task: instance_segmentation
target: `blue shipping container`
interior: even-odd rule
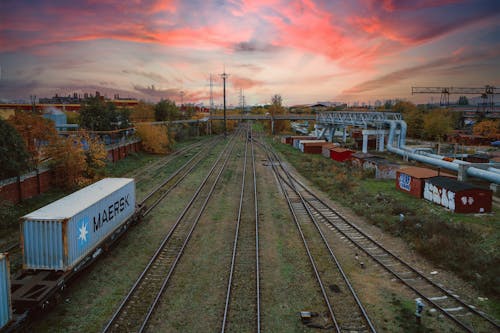
[[[10,277],[8,256],[0,253],[0,330],[12,320],[11,300],[10,291]]]
[[[98,248],[100,243],[129,219],[135,213],[135,184],[133,179],[121,178],[106,178],[46,206],[23,217],[21,223],[23,255],[23,269],[69,270],[76,266],[79,262]]]

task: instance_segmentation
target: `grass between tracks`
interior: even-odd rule
[[[500,291],[500,253],[498,249],[500,242],[500,214],[497,210],[490,214],[457,214],[421,199],[410,196],[396,190],[394,180],[377,180],[362,170],[325,158],[321,155],[304,154],[288,145],[284,145],[273,139],[272,144],[300,173],[333,199],[350,208],[357,214],[365,217],[368,221],[389,232],[406,240],[418,252],[439,266],[454,272],[477,287],[492,298],[489,302],[491,314],[500,317],[499,299]],[[399,216],[402,212],[405,216],[404,222],[399,222]]]
[[[203,178],[209,165],[213,162],[222,146],[218,144],[203,163],[190,174],[182,186],[175,189],[166,199],[164,204],[158,206],[150,216],[129,231],[112,250],[105,254],[77,280],[72,283],[63,297],[63,302],[44,315],[43,320],[38,320],[31,324],[30,331],[37,332],[100,332],[147,263],[161,241],[173,224],[191,196]],[[128,163],[126,159],[118,163]]]

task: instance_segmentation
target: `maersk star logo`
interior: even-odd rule
[[[83,246],[87,241],[87,237],[89,233],[88,228],[88,217],[85,217],[81,219],[78,224],[78,242],[80,246]]]

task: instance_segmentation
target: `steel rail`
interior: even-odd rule
[[[237,250],[239,234],[243,205],[244,192],[245,188],[246,169],[247,159],[248,143],[249,142],[245,141],[245,146],[242,177],[240,195],[239,205],[237,217],[237,221],[236,225],[234,238],[233,243],[232,255],[231,259],[230,272],[228,280],[225,305],[221,329],[221,333],[224,333],[226,326],[230,300],[231,296],[233,277],[235,266]]]
[[[271,163],[272,168],[277,176],[278,182],[282,192],[286,200],[296,226],[303,243],[310,262],[313,269],[314,273],[322,294],[324,300],[327,306],[329,314],[332,320],[334,326],[336,330],[336,332],[341,333],[341,329],[337,321],[323,282],[320,275],[315,261],[312,255],[307,241],[300,225],[299,220],[296,214],[295,210],[293,206],[290,198],[287,192],[284,187],[283,180],[278,176],[278,171],[274,163]],[[268,155],[270,160],[272,156]],[[267,150],[265,151],[269,154]]]
[[[329,243],[320,227],[318,222],[310,208],[309,203],[305,199],[300,192],[295,186],[292,181],[291,174],[282,167],[286,175],[292,185],[291,187],[296,193],[300,198],[309,215],[329,252],[335,263],[355,301],[359,309],[371,332],[376,332],[376,330],[359,298],[356,293],[347,276],[342,268],[340,263],[331,248]],[[278,159],[278,163],[281,167],[282,163],[277,155]]]
[[[310,208],[306,200],[294,185],[290,178],[292,176],[283,168],[281,168],[289,180],[288,182],[281,174],[277,174],[288,186],[299,197],[302,204],[306,210],[308,215],[312,221],[330,255],[334,262],[342,278],[350,292],[351,295],[354,300],[356,305],[361,313],[361,316],[371,332],[377,332],[358,296],[343,269],[339,261],[333,251],[325,235],[321,229],[318,222]],[[275,154],[271,151],[280,167],[282,164],[281,159]]]
[[[456,302],[483,319],[487,321],[499,330],[500,326],[492,319],[483,313],[463,301],[427,277],[412,266],[394,254],[364,232],[355,225],[346,220],[342,215],[332,208],[296,179],[295,181],[309,193],[319,202],[334,213],[345,223],[351,227],[357,232],[363,236],[369,241],[375,245],[404,267],[435,288],[455,302]],[[388,267],[374,255],[365,249],[344,231],[336,227],[319,209],[315,208],[316,212],[324,218],[344,236],[350,240],[350,241],[387,270],[407,285],[408,284],[403,277],[399,276],[399,274]],[[455,317],[440,306],[435,304],[432,300],[428,300],[428,297],[417,291],[418,295],[429,301],[429,303],[435,305],[438,309],[442,309],[446,314],[455,318]],[[473,330],[467,326],[463,328],[473,333]],[[410,286],[411,289],[414,289]]]
[[[353,225],[349,222],[337,212],[330,207],[323,201],[313,194],[311,194],[317,201],[326,206],[347,224],[373,244],[380,248],[384,253],[389,255],[394,260],[410,271],[453,301],[459,304],[499,329],[500,327],[496,322],[483,313],[472,307],[427,277],[412,266],[401,259],[388,250],[357,227]],[[421,297],[428,302],[463,329],[469,332],[474,332],[474,330],[465,323],[454,316],[441,306],[435,302],[418,289],[412,285],[399,273],[389,267],[373,254],[363,246],[350,235],[335,224],[323,213],[318,209],[311,205],[316,212],[320,215],[341,234],[352,242],[356,246],[390,273]],[[305,188],[308,193],[310,191],[306,188]]]
[[[164,192],[159,198],[154,201],[151,205],[147,206],[147,210],[144,212],[142,216],[145,216],[152,210],[187,176],[202,160],[213,148],[215,146],[211,144],[209,150],[201,150],[193,156],[182,166],[152,191],[141,201],[140,205],[142,205],[154,195],[163,187],[180,174],[184,171],[184,172],[177,181]],[[192,165],[189,164],[195,161]]]
[[[260,292],[260,261],[259,257],[260,253],[259,244],[259,220],[258,199],[256,170],[254,149],[252,128],[250,126],[251,146],[252,163],[253,175],[254,195],[255,211],[255,233],[256,263],[256,287],[257,319],[257,332],[260,332],[261,328]]]
[[[184,169],[192,160],[192,158],[183,165],[172,175],[160,185],[158,186],[145,197],[139,204],[139,206],[143,205],[146,201],[160,189],[164,186],[174,177]],[[156,201],[155,203],[148,207],[146,211],[141,214],[142,217],[146,216],[170,191],[176,186],[177,186],[184,177],[173,185],[172,185],[171,189],[167,190],[164,195],[162,195],[161,199]],[[11,244],[0,250],[0,253],[10,252],[14,250],[20,250],[20,244],[17,240],[15,243]],[[191,145],[173,153],[174,155],[205,144],[207,143],[197,143]],[[218,141],[221,137],[217,135],[216,139],[210,140],[210,145],[207,144],[211,149],[216,145],[211,141]],[[150,165],[145,169],[150,169],[151,167]],[[192,170],[194,166],[189,169],[188,172]],[[146,171],[145,170],[141,170],[141,174]],[[172,159],[167,162],[169,162],[174,159]],[[196,153],[199,154],[200,152]]]
[[[184,217],[192,206],[210,177],[227,149],[228,145],[226,143],[226,148],[221,152],[204,179],[197,189],[188,203],[185,207],[176,221],[162,241],[146,266],[118,307],[109,321],[102,331],[103,332],[107,332],[111,330],[111,326],[115,323],[125,306],[131,298],[134,293],[157,258],[181,222]]]
[[[433,287],[451,299],[491,324],[498,330],[500,327],[495,321],[473,307],[467,304],[448,291],[431,280],[421,273],[416,269],[398,257],[378,242],[366,234],[361,229],[350,222],[337,211],[331,207],[315,194],[306,186],[295,177],[292,176],[293,181],[301,187],[317,201],[323,205],[327,209],[334,214],[346,224],[360,234],[367,240],[379,248],[400,264]],[[385,264],[357,241],[350,235],[340,228],[337,224],[333,222],[318,209],[309,203],[311,207],[342,235],[351,241],[351,242],[386,270],[402,282],[409,288],[437,309],[461,328],[470,333],[475,331],[436,303],[407,281],[396,272]],[[283,169],[285,168],[281,165],[279,166]]]
[[[165,156],[146,166],[145,168],[137,170],[131,173],[128,177],[132,177],[139,181],[143,178],[145,173],[149,172],[154,169],[155,171],[172,161],[184,153],[191,150],[207,144],[207,142],[195,142],[171,153],[171,154]],[[212,137],[208,142],[213,140]]]
[[[216,186],[218,183],[222,174],[225,169],[230,156],[234,147],[234,142],[232,142],[232,145],[222,165],[220,170],[217,175],[208,193],[198,214],[195,219],[189,232],[180,250],[165,279],[162,284],[161,288],[150,307],[148,312],[138,332],[141,333],[145,330],[150,318],[156,307],[163,293],[166,288],[169,281],[178,263],[184,252],[184,250],[190,239],[208,203],[211,198]]]

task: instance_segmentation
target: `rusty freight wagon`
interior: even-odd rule
[[[423,194],[424,199],[436,203],[457,213],[486,213],[491,212],[492,206],[492,191],[472,184],[458,181],[447,177],[438,176],[426,179]]]
[[[418,198],[422,198],[424,186],[425,186],[425,180],[429,178],[434,177],[441,175],[444,175],[448,177],[454,177],[448,174],[444,174],[439,171],[431,169],[419,167],[405,167],[407,168],[402,168],[396,172],[396,188],[401,191],[405,192],[413,196]]]

